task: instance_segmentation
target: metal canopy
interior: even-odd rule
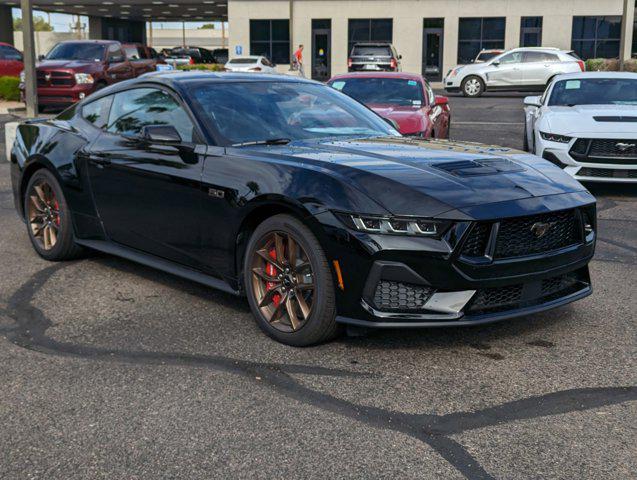
[[[61,13],[141,21],[227,21],[227,0],[95,0],[34,0],[32,9],[54,13]],[[2,5],[20,8],[20,0],[0,0],[0,7]]]

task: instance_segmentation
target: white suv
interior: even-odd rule
[[[462,92],[464,96],[473,97],[478,97],[486,91],[543,91],[553,77],[559,74],[581,72],[585,70],[584,62],[578,58],[574,52],[555,48],[541,47],[525,47],[507,51],[483,63],[476,63],[468,65],[458,66],[449,71],[444,81],[444,87],[447,92]]]

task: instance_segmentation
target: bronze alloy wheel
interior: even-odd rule
[[[259,309],[269,324],[278,330],[285,332],[295,332],[304,326],[312,311],[315,292],[314,276],[309,258],[299,243],[289,232],[271,232],[262,238],[259,246],[255,249],[251,263],[253,294]]]
[[[28,208],[28,212],[29,227],[34,238],[41,248],[46,251],[50,250],[56,245],[60,230],[60,216],[59,203],[50,184],[43,180],[34,184],[29,192]]]

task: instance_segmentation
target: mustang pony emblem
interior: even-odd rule
[[[541,238],[546,235],[553,223],[537,222],[532,225],[530,229],[532,234],[537,238]]]
[[[626,143],[620,142],[615,144],[615,145],[621,152],[628,150],[629,148],[633,148],[637,145],[634,143]]]

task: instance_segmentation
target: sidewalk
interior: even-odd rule
[[[15,101],[10,101],[0,100],[0,115],[2,115],[11,114],[10,110],[15,109],[21,109],[25,108],[25,107],[24,103]]]

